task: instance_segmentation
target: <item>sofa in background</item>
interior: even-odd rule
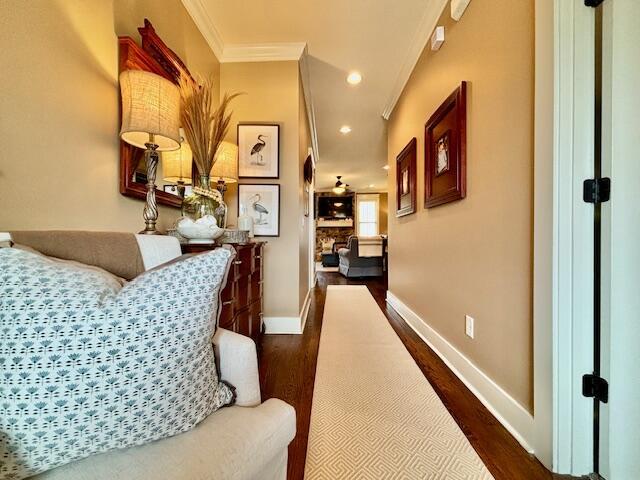
[[[372,237],[363,237],[362,241],[367,244],[366,246],[367,252],[361,252],[360,241],[358,236],[352,235],[348,240],[346,248],[341,248],[338,250],[339,260],[339,270],[341,274],[347,277],[364,277],[379,276],[383,275],[384,267],[384,257],[386,242],[382,236]]]
[[[250,338],[222,329],[217,329],[213,341],[220,378],[235,387],[237,396],[235,405],[218,410],[188,432],[140,446],[94,455],[34,476],[32,480],[218,480],[285,480],[287,468],[287,447],[294,437],[296,426],[294,409],[279,399],[270,399],[261,403],[256,347]],[[22,232],[0,233],[0,242],[13,241],[30,247],[46,255],[100,267],[118,276],[129,280],[141,273],[180,256],[182,251],[176,238],[165,236],[151,236],[116,233],[51,231],[47,232]]]

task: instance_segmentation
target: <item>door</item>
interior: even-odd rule
[[[599,404],[598,445],[594,445],[594,464],[597,473],[608,480],[623,480],[640,477],[640,311],[640,50],[640,2],[636,0],[605,0],[596,10],[596,34],[601,37],[602,55],[602,129],[601,160],[602,176],[611,178],[611,199],[601,205],[601,319],[600,358],[601,376],[609,381],[608,402]]]

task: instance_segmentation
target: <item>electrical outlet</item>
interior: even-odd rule
[[[468,315],[465,315],[465,331],[466,335],[473,339],[474,337],[474,318]]]

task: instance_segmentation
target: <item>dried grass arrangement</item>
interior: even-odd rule
[[[216,108],[215,81],[213,77],[205,78],[199,85],[189,78],[182,77],[180,81],[181,107],[181,121],[187,141],[192,149],[194,161],[200,175],[209,175],[216,160],[216,154],[219,146],[227,134],[232,112],[227,110],[231,101],[241,93],[225,94],[219,105]]]

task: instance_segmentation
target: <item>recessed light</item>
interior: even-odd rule
[[[369,188],[373,188],[376,186],[373,184],[369,184],[368,188],[369,186]]]
[[[347,134],[351,132],[352,131],[351,127],[345,125],[341,127],[339,131],[343,134]]]
[[[356,85],[360,83],[362,81],[362,77],[360,73],[356,71],[351,71],[353,72],[350,72],[347,78],[347,82],[352,85]]]
[[[388,165],[386,165],[382,167],[383,169],[388,170],[390,169],[390,166]]]

